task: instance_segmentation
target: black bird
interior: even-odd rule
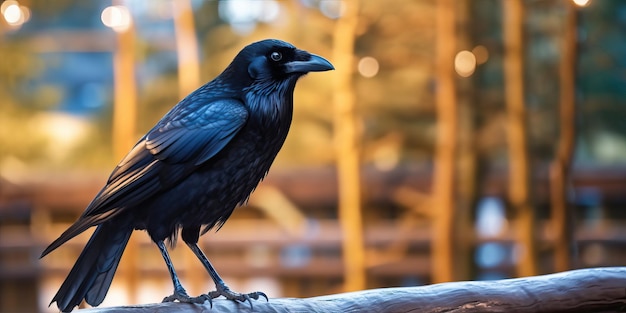
[[[242,294],[230,291],[197,244],[200,235],[213,228],[219,229],[237,206],[243,204],[268,171],[287,135],[291,123],[293,107],[293,93],[297,79],[309,72],[333,70],[333,65],[323,58],[299,49],[284,41],[269,39],[250,44],[240,51],[229,66],[217,77],[190,94],[170,110],[132,149],[113,171],[103,189],[99,192],[76,222],[42,252],[43,257],[64,243],[92,226],[98,226],[50,304],[56,302],[59,309],[64,312],[70,311],[84,300],[93,307],[99,305],[104,299],[131,233],[134,229],[145,230],[160,250],[169,271],[174,287],[174,293],[162,300],[199,303],[221,296],[243,302],[268,296],[261,292]],[[179,230],[183,240],[200,260],[216,284],[216,290],[197,297],[190,297],[180,283],[167,251],[164,241],[175,242]]]

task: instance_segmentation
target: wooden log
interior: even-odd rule
[[[459,313],[484,312],[626,312],[626,267],[614,267],[577,270],[548,275],[493,281],[474,281],[445,283],[418,287],[384,288],[301,299],[288,298],[253,300],[253,309],[246,303],[237,303],[223,299],[214,299],[212,309],[208,302],[202,305],[176,303],[164,303],[119,307],[86,309],[79,311],[85,313],[128,313],[159,312],[182,313],[211,312],[373,312],[454,312]]]

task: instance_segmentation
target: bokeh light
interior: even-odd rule
[[[591,0],[572,0],[574,4],[581,7],[585,7],[585,6],[589,5],[590,1]]]
[[[346,5],[342,0],[322,0],[319,4],[319,8],[322,13],[328,18],[335,19],[340,18],[344,14]]]
[[[87,138],[90,127],[89,123],[86,119],[69,114],[55,112],[57,113],[39,113],[33,120],[33,127],[39,129],[46,138],[50,141],[49,154],[55,159],[60,160],[68,156],[77,145]]]
[[[261,1],[247,0],[240,0],[236,1],[220,1],[218,4],[218,12],[221,18],[229,23],[235,32],[243,35],[248,34],[255,29],[257,22],[268,23],[273,22],[279,18],[281,11],[281,6],[279,2],[274,0]]]
[[[477,247],[475,254],[475,260],[478,266],[482,268],[492,268],[501,265],[505,261],[507,256],[507,252],[504,248],[502,244],[493,242],[489,242],[481,245]]]
[[[358,65],[358,71],[363,77],[370,78],[376,76],[379,70],[379,64],[378,62],[375,58],[367,56],[369,57],[364,57],[359,60]]]
[[[5,19],[8,23],[13,25],[18,23],[20,19],[23,19],[19,5],[15,4],[10,4],[4,12],[3,15]]]
[[[23,16],[23,21],[24,23],[28,21],[30,18],[31,13],[29,8],[25,6],[21,5],[19,7],[21,12],[22,18]]]
[[[476,221],[475,225],[477,234],[482,237],[486,238],[495,237],[503,233],[507,226],[507,222],[505,214],[505,209],[503,201],[496,197],[485,197],[478,202],[476,212]]]
[[[489,57],[489,53],[486,47],[482,45],[477,45],[479,46],[474,47],[471,52],[473,53],[476,59],[476,61],[478,65],[486,63]]]
[[[454,60],[455,70],[459,76],[464,77],[469,77],[474,73],[477,63],[475,55],[472,52],[465,50],[458,52]]]
[[[13,27],[18,27],[28,21],[30,17],[30,11],[28,7],[22,6],[16,1],[12,0],[9,0],[2,3],[0,7],[0,12],[7,23],[8,24]]]
[[[129,29],[132,24],[132,20],[130,12],[127,7],[118,5],[116,6],[110,6],[106,8],[102,11],[101,17],[102,23],[106,26],[111,28],[117,32],[123,32]]]

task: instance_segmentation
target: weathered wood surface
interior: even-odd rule
[[[281,298],[253,301],[253,311],[248,304],[238,303],[223,299],[214,300],[212,309],[208,303],[201,305],[174,303],[163,303],[120,307],[85,309],[79,312],[88,313],[139,313],[150,312],[163,313],[232,312],[325,312],[421,312],[428,313],[453,312],[457,313],[482,312],[610,312],[626,312],[626,267],[615,267],[577,270],[548,275],[493,281],[452,282],[418,287],[386,288],[301,299]]]

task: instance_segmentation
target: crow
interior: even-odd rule
[[[294,88],[298,79],[309,72],[333,70],[333,65],[324,58],[299,49],[286,42],[274,39],[268,39],[250,44],[239,52],[228,67],[218,76],[187,96],[176,105],[145,135],[138,142],[113,170],[106,184],[87,207],[78,220],[42,252],[41,258],[92,226],[97,227],[65,280],[50,303],[56,302],[60,311],[69,312],[83,300],[93,306],[99,305],[105,297],[126,245],[133,230],[145,230],[159,249],[171,277],[174,289],[173,294],[164,298],[164,302],[204,303],[220,296],[236,301],[252,303],[251,299],[268,298],[262,291],[243,294],[231,291],[221,278],[197,244],[199,236],[213,228],[220,229],[237,206],[244,204],[259,182],[264,178],[286,138],[292,120]],[[216,285],[216,290],[196,297],[189,296],[179,281],[165,244],[167,239],[173,246],[179,233],[182,239],[202,263]]]

